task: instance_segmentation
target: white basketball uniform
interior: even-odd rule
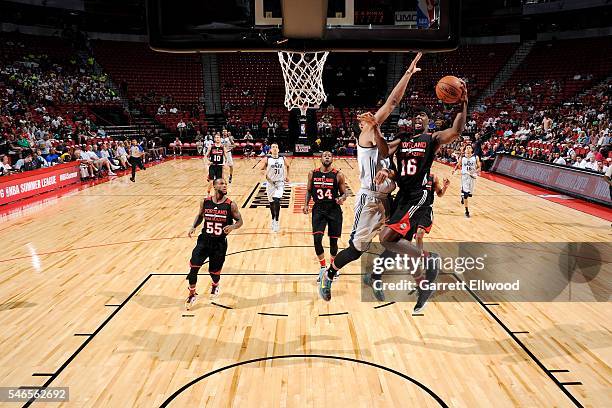
[[[469,158],[464,157],[461,158],[462,189],[462,194],[466,197],[471,197],[474,191],[476,174],[477,166],[477,156],[472,156]]]
[[[223,145],[226,149],[226,162],[225,164],[231,167],[234,165],[232,156],[232,152],[233,146],[232,148],[232,143],[229,137],[227,137],[222,139],[222,143]]]
[[[274,198],[282,198],[285,184],[286,170],[284,157],[280,156],[277,158],[270,157],[267,158],[267,171],[266,176],[267,182],[266,189],[268,201],[272,202]]]
[[[377,185],[374,180],[378,171],[384,168],[389,168],[390,164],[390,159],[379,159],[377,146],[365,148],[357,144],[357,159],[360,171],[360,189],[355,198],[355,216],[352,230],[349,241],[358,251],[366,251],[375,236],[379,233],[383,226],[390,208],[388,195],[395,190],[396,186],[395,182],[390,179],[385,180],[382,184]]]
[[[208,151],[214,143],[213,139],[205,139],[204,142],[204,151],[205,153],[208,152]]]

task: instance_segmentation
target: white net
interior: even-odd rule
[[[322,81],[322,75],[328,52],[310,52],[304,53],[298,52],[280,51],[278,54],[283,74],[285,85],[285,96],[284,105],[290,110],[298,107],[304,116],[309,107],[317,107],[323,102],[327,100]]]

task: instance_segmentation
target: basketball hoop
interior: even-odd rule
[[[288,110],[295,108],[299,108],[304,117],[308,108],[318,106],[323,102],[327,100],[322,81],[323,68],[329,53],[325,51],[319,52],[301,52],[279,51],[278,54],[283,74],[285,85],[285,95],[284,104]]]

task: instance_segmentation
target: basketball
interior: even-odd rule
[[[437,98],[448,104],[453,104],[459,102],[462,92],[462,84],[460,79],[454,76],[446,76],[441,78],[437,84],[435,89]]]
[[[111,408],[259,406],[376,407],[611,407],[612,359],[610,330],[612,258],[612,109],[612,31],[608,29],[612,1],[535,1],[415,0],[250,0],[204,1],[130,0],[128,9],[116,7],[118,0],[0,1],[0,71],[0,346],[0,407],[36,406],[46,402]]]

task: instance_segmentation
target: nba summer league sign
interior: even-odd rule
[[[439,254],[439,258],[415,258],[397,253],[387,256],[381,256],[385,249],[379,243],[373,243],[361,259],[361,273],[380,275],[383,279],[373,281],[385,295],[385,301],[413,302],[418,288],[425,290],[432,289],[436,291],[431,301],[474,301],[475,296],[483,302],[550,302],[554,301],[605,302],[610,300],[612,277],[612,243],[605,242],[565,243],[445,243],[427,243],[425,249]],[[440,272],[434,283],[419,279],[424,270],[435,266]],[[371,287],[362,284],[362,301],[375,301]]]

